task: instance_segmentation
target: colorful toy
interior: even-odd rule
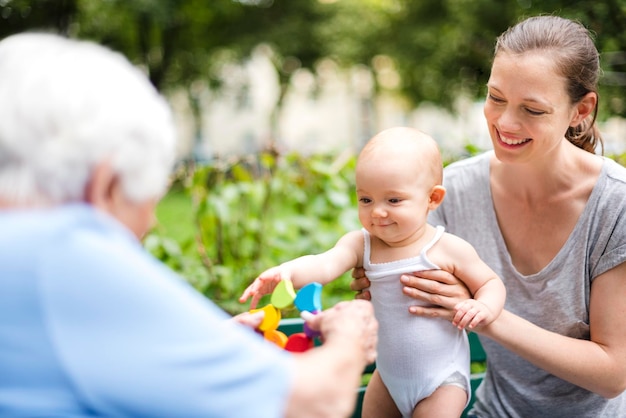
[[[296,297],[296,293],[293,287],[293,283],[288,280],[281,280],[276,287],[273,292],[271,296],[271,304],[280,309],[284,309],[292,305]]]
[[[288,341],[288,337],[282,332],[275,329],[271,329],[273,330],[268,330],[263,333],[264,338],[274,343],[282,348],[286,346]]]
[[[319,337],[319,332],[311,330],[305,322],[303,332],[293,334],[288,337],[283,333],[277,329],[279,325],[281,317],[281,313],[280,309],[284,309],[294,306],[300,311],[305,319],[307,315],[316,314],[322,310],[321,299],[321,295],[322,285],[316,282],[307,284],[296,293],[294,289],[291,281],[283,280],[276,287],[272,293],[270,303],[262,308],[250,310],[250,312],[264,311],[265,315],[263,320],[257,330],[262,333],[265,339],[272,342],[290,352],[303,352],[313,347],[315,338]]]
[[[261,310],[265,312],[263,321],[261,323],[258,328],[260,331],[264,331],[273,330],[277,329],[281,318],[281,312],[275,307],[271,304],[269,304],[260,309],[254,309],[249,311],[252,313],[257,312]]]
[[[302,352],[306,351],[314,346],[314,343],[312,339],[308,337],[305,333],[297,333],[290,335],[284,348],[288,351],[293,352]]]
[[[301,311],[318,312],[322,310],[321,301],[321,295],[322,285],[314,282],[315,283],[310,283],[301,288],[297,294],[294,301],[295,306]]]

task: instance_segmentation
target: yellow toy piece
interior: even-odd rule
[[[259,309],[254,309],[249,312],[253,313],[259,311],[263,311],[265,312],[263,320],[259,326],[258,329],[262,331],[275,330],[278,328],[281,317],[281,312],[275,307],[271,304],[269,304]]]

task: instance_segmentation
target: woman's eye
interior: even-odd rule
[[[496,103],[504,103],[505,101],[505,100],[495,96],[491,94],[488,95],[489,100],[490,100]]]
[[[535,116],[539,116],[544,114],[547,112],[535,110],[527,108],[526,111],[531,115]]]

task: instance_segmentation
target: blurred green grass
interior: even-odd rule
[[[155,226],[155,231],[162,235],[181,243],[190,242],[194,237],[195,233],[194,218],[191,197],[180,187],[175,186],[165,195],[156,207],[156,212],[157,222]]]

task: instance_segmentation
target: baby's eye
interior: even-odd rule
[[[396,204],[401,202],[401,199],[399,198],[392,198],[388,200],[390,201],[389,202],[393,204]]]
[[[371,202],[371,199],[370,198],[362,197],[363,198],[359,198],[359,202],[366,204]]]

